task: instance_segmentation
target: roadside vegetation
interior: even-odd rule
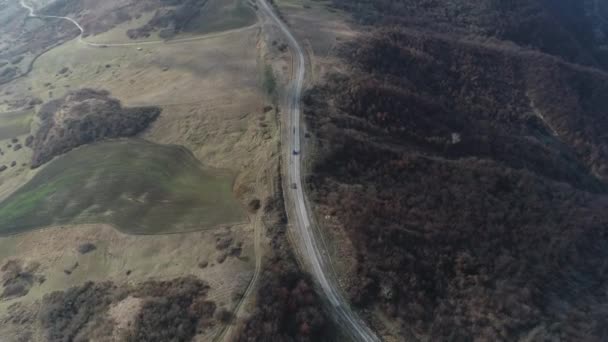
[[[264,70],[262,77],[262,86],[266,95],[272,98],[276,97],[277,82],[274,73],[273,69],[271,65],[265,65]]]
[[[256,297],[256,306],[250,317],[240,324],[237,332],[236,341],[244,342],[249,341],[275,341],[279,342],[296,341],[331,341],[334,330],[324,309],[321,300],[315,290],[313,281],[307,273],[301,270],[295,259],[287,238],[287,220],[281,188],[280,178],[276,183],[277,191],[273,196],[267,198],[263,209],[265,213],[265,224],[268,228],[267,236],[271,241],[271,248],[265,258],[261,278]]]

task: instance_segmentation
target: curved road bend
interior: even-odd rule
[[[355,341],[381,341],[353,311],[340,293],[336,285],[326,274],[327,268],[312,230],[310,215],[307,209],[301,179],[301,149],[300,118],[301,112],[300,103],[303,87],[306,66],[303,50],[286,25],[279,18],[265,0],[259,0],[261,7],[277,25],[286,37],[296,58],[294,62],[294,83],[288,99],[290,116],[287,125],[290,138],[287,145],[289,157],[288,174],[288,184],[297,184],[295,189],[290,188],[287,193],[294,205],[296,214],[296,221],[293,225],[299,237],[298,243],[303,256],[308,257],[311,272],[324,293],[331,306],[330,309],[338,323],[349,337]],[[291,153],[298,150],[298,154]]]

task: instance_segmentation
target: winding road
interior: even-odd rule
[[[301,139],[301,110],[300,103],[305,79],[306,65],[303,50],[285,23],[279,19],[274,11],[265,0],[258,0],[262,8],[285,35],[294,54],[294,76],[293,83],[288,96],[288,114],[287,127],[289,139],[286,144],[289,164],[287,178],[289,184],[295,184],[295,188],[291,187],[286,193],[290,200],[294,204],[295,220],[292,224],[297,233],[299,248],[303,257],[307,258],[311,273],[318,284],[330,305],[330,309],[338,325],[353,341],[381,341],[367,326],[350,307],[348,303],[341,294],[334,280],[330,275],[329,268],[322,255],[319,245],[312,229],[311,217],[306,205],[305,195],[303,191],[301,169],[302,160]]]

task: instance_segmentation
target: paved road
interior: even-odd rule
[[[330,304],[337,323],[353,341],[379,341],[379,339],[352,310],[339,291],[335,282],[328,274],[328,266],[325,262],[312,228],[310,214],[307,209],[301,178],[301,160],[302,156],[301,143],[301,110],[300,105],[306,67],[304,53],[300,45],[284,22],[280,20],[265,0],[260,0],[261,7],[277,25],[286,37],[295,56],[294,65],[294,78],[288,101],[289,105],[287,130],[289,138],[287,144],[288,148],[288,183],[297,185],[295,189],[290,187],[287,193],[295,207],[296,219],[292,224],[297,231],[299,247],[303,255],[307,260],[311,272]],[[295,155],[293,151],[299,152]]]

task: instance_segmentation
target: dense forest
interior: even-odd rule
[[[359,21],[366,24],[387,24],[418,28],[431,29],[435,31],[493,37],[523,46],[535,48],[547,53],[562,57],[572,62],[608,68],[608,7],[600,1],[592,0],[514,0],[508,1],[486,0],[457,0],[453,1],[421,0],[333,0],[334,6],[352,12]]]
[[[589,54],[574,57],[559,50],[569,42],[557,36],[554,41],[531,37],[546,27],[546,22],[522,35],[534,40],[535,44],[508,38],[508,24],[499,31],[483,31],[513,18],[504,17],[494,20],[493,10],[533,13],[538,6],[548,13],[570,13],[571,17],[562,18],[564,31],[580,27],[574,24],[590,13],[577,11],[575,2],[521,2],[475,1],[468,6],[460,4],[457,17],[450,17],[452,2],[443,9],[444,20],[431,25],[423,21],[441,13],[438,1],[392,2],[369,2],[363,11],[365,1],[341,4],[358,15],[366,14],[377,30],[343,46],[341,56],[348,69],[332,75],[309,91],[305,99],[307,124],[313,133],[318,154],[306,183],[318,208],[335,217],[354,246],[353,254],[357,267],[347,290],[355,306],[380,309],[410,334],[424,340],[570,340],[599,341],[607,339],[608,269],[608,157],[608,78],[591,43],[569,32],[568,36]],[[393,13],[373,22],[373,13]],[[421,13],[414,20],[404,13]]]

